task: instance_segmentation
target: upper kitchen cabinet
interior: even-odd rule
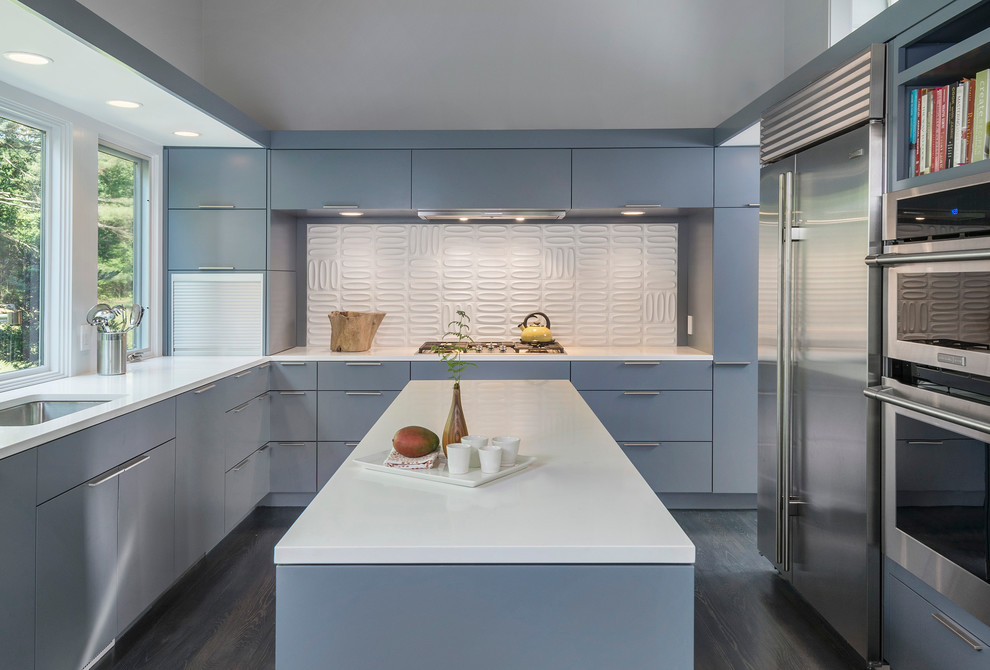
[[[413,150],[412,155],[412,208],[420,210],[495,209],[538,209],[567,210],[571,208],[571,151],[567,149],[497,149],[473,150]]]
[[[272,209],[302,210],[346,208],[408,210],[411,206],[411,152],[407,150],[273,150],[271,154],[271,183]]]
[[[758,146],[717,147],[714,154],[715,166],[714,203],[716,207],[759,207],[759,187],[760,167]]]
[[[267,152],[263,149],[220,149],[183,148],[168,150],[168,208],[173,209],[225,209],[234,208],[265,209],[267,204]]]
[[[694,207],[713,207],[714,150],[710,148],[635,148],[631,149],[574,149],[573,154],[573,195],[572,208],[577,209],[610,209],[647,206],[669,208]]]

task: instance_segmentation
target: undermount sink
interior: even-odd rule
[[[36,398],[0,409],[0,426],[28,426],[35,425],[58,418],[108,402],[113,398],[89,399],[80,399],[76,398],[66,399],[57,398],[41,399]]]

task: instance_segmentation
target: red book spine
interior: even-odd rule
[[[942,170],[946,168],[947,113],[948,99],[948,87],[944,86],[937,89],[938,93],[937,105],[938,105],[936,136],[938,143],[938,151],[936,155],[936,170]]]

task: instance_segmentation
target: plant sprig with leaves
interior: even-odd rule
[[[468,350],[466,345],[474,341],[469,335],[470,325],[470,318],[463,310],[456,310],[457,319],[448,322],[448,331],[444,333],[443,339],[450,337],[455,340],[440,342],[432,348],[433,352],[438,354],[439,358],[446,364],[449,378],[455,382],[455,386],[458,386],[465,368],[476,366],[476,363],[462,360],[460,355]]]

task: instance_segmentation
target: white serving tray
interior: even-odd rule
[[[518,455],[515,464],[511,466],[504,466],[496,473],[485,474],[479,469],[471,469],[467,474],[459,475],[453,475],[448,472],[446,462],[435,468],[418,470],[388,467],[383,464],[391,450],[387,450],[353,460],[368,469],[418,479],[465,487],[476,487],[501,478],[517,473],[526,468],[537,459],[533,456]]]

